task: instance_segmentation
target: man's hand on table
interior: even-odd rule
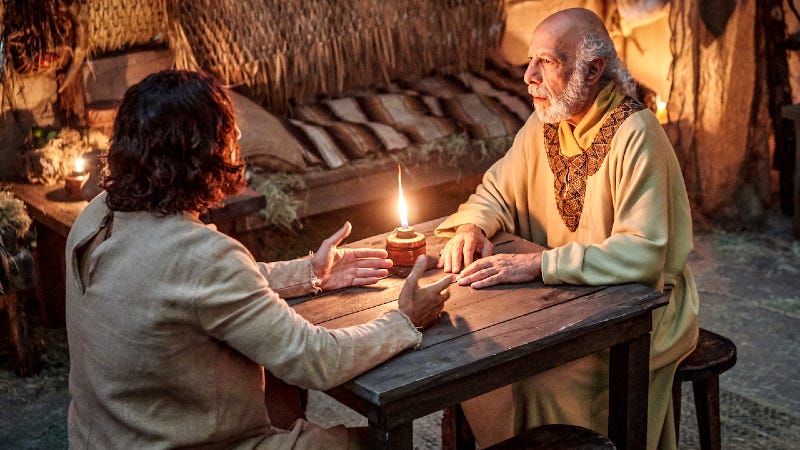
[[[498,254],[480,259],[467,266],[457,277],[457,283],[462,286],[469,286],[476,289],[492,286],[503,283],[520,283],[532,281],[541,276],[541,253],[524,253],[522,254]]]
[[[406,280],[401,291],[398,301],[399,310],[409,318],[415,327],[422,329],[426,328],[439,317],[443,309],[444,303],[449,297],[448,287],[452,280],[452,275],[447,275],[433,283],[420,288],[418,281],[426,269],[427,257],[422,254],[416,261],[412,271]]]
[[[321,280],[320,286],[323,290],[328,291],[347,287],[374,284],[381,278],[388,276],[388,270],[394,264],[388,258],[387,252],[383,249],[361,248],[352,249],[348,248],[341,249],[337,247],[350,233],[353,227],[348,221],[341,228],[321,244],[317,252],[312,259],[312,266],[316,277]]]
[[[455,273],[461,272],[462,267],[468,266],[474,261],[475,253],[479,254],[482,259],[491,255],[493,251],[493,245],[480,228],[473,224],[465,224],[459,226],[456,230],[456,234],[450,239],[442,250],[437,266],[439,268],[443,268],[444,272]]]

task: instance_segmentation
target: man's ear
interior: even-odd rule
[[[595,58],[590,62],[587,74],[586,80],[587,84],[594,84],[598,83],[601,77],[605,70],[606,64],[605,59],[601,58]]]

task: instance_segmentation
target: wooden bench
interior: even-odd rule
[[[681,386],[683,382],[692,382],[700,444],[702,450],[721,450],[720,425],[719,390],[719,375],[732,367],[736,362],[737,356],[735,344],[728,339],[715,333],[701,328],[696,349],[685,359],[679,364],[673,382],[672,393],[676,434],[676,440],[679,440],[679,431],[681,408]]]
[[[616,446],[605,436],[592,430],[577,426],[562,424],[552,424],[533,428],[509,439],[489,447],[485,450],[615,450]]]
[[[594,449],[609,450],[617,449],[608,437],[594,431],[578,426],[562,424],[551,424],[534,428],[487,448],[486,450],[546,450],[573,449],[590,450]],[[475,439],[459,405],[444,409],[444,416],[442,420],[442,448],[446,450],[465,449],[475,449]]]

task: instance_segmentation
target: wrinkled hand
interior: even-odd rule
[[[457,284],[464,286],[468,285],[473,288],[478,289],[504,283],[519,283],[531,281],[541,276],[541,253],[530,253],[528,254],[499,254],[477,260],[466,267],[457,278]]]
[[[341,249],[336,247],[351,233],[352,226],[348,221],[341,228],[323,242],[312,259],[312,265],[315,276],[321,280],[320,287],[324,290],[333,290],[353,286],[361,286],[375,283],[381,278],[388,276],[388,270],[393,264],[385,250],[381,249],[360,248],[354,249]]]
[[[482,259],[492,254],[493,246],[491,242],[476,225],[470,224],[465,224],[458,227],[456,233],[447,243],[443,249],[437,264],[437,268],[443,268],[444,272],[455,273],[459,273],[462,267],[466,267],[474,261],[474,254],[479,253]]]
[[[425,272],[427,259],[426,255],[421,255],[416,261],[412,271],[403,286],[398,301],[399,310],[408,316],[415,326],[422,329],[426,328],[439,317],[443,309],[444,303],[449,297],[448,287],[452,280],[452,275],[447,275],[433,283],[420,288],[418,283],[419,277]]]

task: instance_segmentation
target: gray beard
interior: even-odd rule
[[[576,114],[584,103],[588,94],[588,87],[582,83],[583,74],[576,68],[572,73],[564,90],[560,95],[555,96],[550,92],[543,88],[538,95],[545,94],[550,101],[550,106],[547,108],[538,108],[534,107],[535,112],[539,120],[545,123],[555,124],[559,122],[564,121]]]

